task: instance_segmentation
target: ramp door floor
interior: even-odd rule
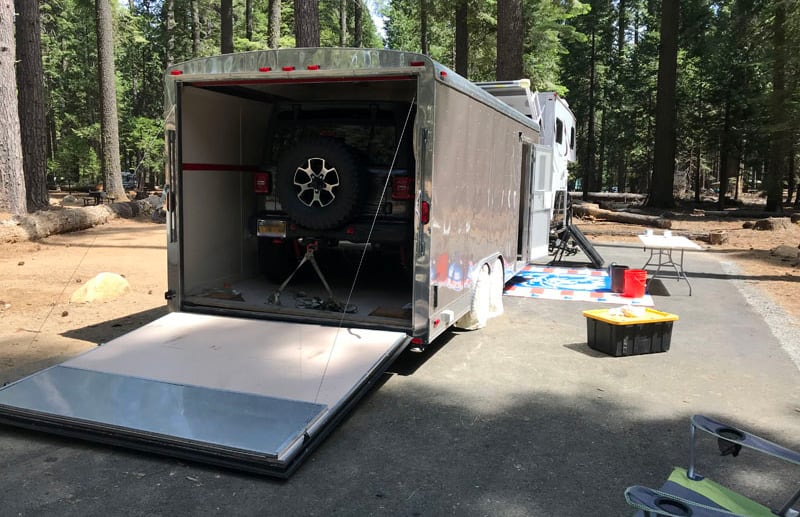
[[[37,421],[71,430],[60,434],[80,435],[85,430],[95,438],[109,435],[120,439],[102,440],[125,445],[125,437],[144,445],[150,441],[202,451],[213,450],[235,458],[239,454],[283,468],[302,447],[302,442],[314,436],[373,377],[382,372],[388,362],[408,340],[402,333],[179,313],[173,313],[77,357],[0,389],[0,421],[35,428]]]

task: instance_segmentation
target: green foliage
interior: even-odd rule
[[[646,190],[652,169],[653,135],[661,0],[523,0],[525,72],[536,88],[565,95],[578,119],[579,177],[592,163],[599,187],[619,186],[620,190]],[[772,35],[775,6],[781,1],[786,10],[786,122],[796,148],[800,126],[800,3],[783,0],[682,0],[678,64],[678,117],[676,174],[690,177],[699,167],[707,186],[717,178],[721,153],[729,153],[752,184],[770,159],[770,145],[775,129],[770,118],[774,55]],[[173,17],[168,17],[164,0],[135,0],[116,3],[115,48],[123,169],[140,168],[150,174],[163,170],[163,71],[169,59],[174,63],[220,52],[219,0],[173,0]],[[93,0],[41,0],[43,56],[52,147],[49,151],[49,175],[89,183],[99,176],[98,97]],[[420,0],[362,0],[363,46],[420,51]],[[470,80],[493,80],[496,66],[496,0],[466,0]],[[428,0],[427,37],[431,57],[453,68],[455,61],[455,13],[459,0]],[[253,0],[253,36],[247,39],[244,0],[234,1],[234,42],[236,51],[266,49],[269,0]],[[321,44],[339,46],[339,0],[320,2]],[[282,0],[281,47],[294,47],[293,0]],[[347,46],[354,46],[355,1],[347,1]],[[384,18],[386,39],[378,34],[367,5]],[[590,119],[595,127],[591,137],[588,130]]]
[[[67,184],[87,187],[102,182],[101,167],[96,148],[91,144],[99,139],[99,123],[79,130],[75,130],[65,135],[60,139],[58,148],[53,157],[48,162],[48,176],[54,184],[63,185]]]
[[[93,181],[99,175],[99,164],[96,151],[99,144],[98,108],[96,100],[98,96],[97,67],[93,3],[76,0],[48,0],[41,4],[42,26],[42,49],[46,88],[49,95],[48,104],[48,120],[54,140],[49,153],[48,172],[50,177],[64,177],[75,183],[82,181]]]

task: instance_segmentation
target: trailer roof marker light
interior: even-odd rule
[[[175,76],[182,75],[182,70],[172,70],[168,73],[170,73],[170,75]]]
[[[307,67],[307,70],[320,70],[320,65],[316,64],[312,65],[308,65]]]
[[[294,66],[283,66],[282,69],[284,72],[288,72],[296,70]]]
[[[426,201],[422,201],[420,204],[420,222],[423,224],[428,224],[430,217],[430,204]]]
[[[414,67],[425,66],[425,62],[423,61],[411,61],[409,64],[409,65]]]
[[[440,71],[440,77],[442,78],[446,78],[448,74],[447,73],[446,71]]]
[[[265,67],[259,67],[259,72],[268,72],[272,71],[272,68],[267,66],[263,66]]]

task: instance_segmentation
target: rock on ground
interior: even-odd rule
[[[107,301],[115,299],[130,291],[130,284],[125,278],[118,274],[106,272],[102,272],[84,284],[71,295],[70,303],[88,303],[98,301]]]
[[[770,218],[762,219],[755,222],[752,229],[759,230],[766,230],[773,231],[779,229],[788,229],[790,226],[790,222],[788,218],[774,218]]]
[[[800,248],[788,245],[780,245],[770,251],[772,255],[784,258],[791,259],[797,259],[800,255]]]

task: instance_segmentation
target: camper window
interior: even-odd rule
[[[573,126],[570,131],[570,149],[574,149],[575,147],[575,129]]]
[[[564,126],[563,122],[560,118],[556,118],[556,129],[555,133],[556,138],[556,142],[560,144],[563,143],[563,130]]]

